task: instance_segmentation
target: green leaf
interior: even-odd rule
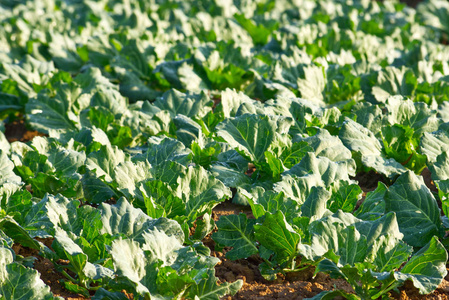
[[[215,226],[215,224],[214,220],[211,215],[212,214],[206,213],[202,216],[202,217],[197,219],[196,222],[196,226],[195,231],[191,238],[193,240],[201,241],[202,240],[210,233],[214,230]]]
[[[375,191],[368,192],[364,200],[358,209],[354,213],[355,217],[365,220],[373,220],[378,218],[384,214],[385,210],[385,203],[384,198],[387,188],[382,182],[378,182],[378,185]]]
[[[436,182],[437,182],[449,179],[449,172],[448,168],[449,164],[449,156],[447,152],[442,152],[441,154],[437,156],[436,160],[433,164],[428,167],[431,172],[432,179]]]
[[[92,172],[88,171],[83,176],[81,180],[84,196],[86,200],[92,203],[101,203],[106,201],[112,198],[118,198],[117,194],[111,187],[104,183],[104,179],[105,175],[104,175],[99,178]]]
[[[333,191],[332,196],[328,204],[328,209],[335,213],[339,209],[345,212],[352,212],[354,209],[358,200],[361,200],[363,192],[359,185],[357,184],[346,181],[341,181],[334,184],[335,188],[335,191]]]
[[[85,297],[89,297],[90,296],[89,291],[85,288],[78,285],[70,281],[67,281],[61,280],[63,285],[65,289],[71,292],[82,295]]]
[[[404,236],[404,241],[413,246],[418,247],[422,247],[427,244],[434,235],[439,235],[441,228],[440,210],[434,197],[431,192],[426,186],[421,178],[419,178],[413,173],[409,171],[399,177],[396,181],[388,190],[385,195],[386,211],[392,211],[396,213],[400,229]]]
[[[113,259],[115,269],[118,276],[122,276],[126,278],[136,284],[136,290],[140,295],[149,294],[149,289],[139,282],[143,279],[146,273],[145,265],[146,267],[146,259],[144,255],[144,252],[139,245],[139,243],[128,239],[126,240],[119,239],[114,241],[111,248],[111,255]],[[149,263],[146,268],[150,268]],[[152,277],[152,281],[156,279]]]
[[[446,265],[448,255],[443,245],[439,241],[434,235],[426,245],[413,255],[411,259],[406,263],[399,273],[395,273],[395,277],[399,280],[403,281],[410,278],[413,282],[414,286],[418,288],[421,294],[430,294],[437,288],[447,274]]]
[[[261,24],[257,24],[252,20],[247,18],[242,14],[234,14],[234,17],[237,21],[250,35],[255,45],[264,45],[268,42],[268,38],[269,38],[273,30],[277,28],[278,24],[273,19],[268,28]]]
[[[96,292],[94,296],[93,295],[92,300],[127,300],[129,299],[124,293],[120,292],[113,292],[106,290],[103,288],[99,288]]]
[[[308,100],[319,104],[323,102],[323,92],[325,88],[326,84],[326,74],[323,66],[308,65],[303,68],[304,76],[306,78],[297,78],[298,91],[300,91],[301,97]]]
[[[20,177],[16,175],[13,171],[14,165],[8,157],[4,151],[0,150],[0,162],[1,160],[0,169],[0,195],[5,196],[11,196],[14,192],[18,190],[22,184]]]
[[[286,197],[283,192],[278,193],[271,190],[265,190],[263,187],[259,186],[252,189],[251,194],[242,189],[238,189],[238,192],[242,194],[247,198],[252,210],[254,217],[258,219],[264,216],[266,212],[275,213],[279,211],[283,212],[288,222],[294,218],[300,215],[298,203],[295,201]]]
[[[449,123],[444,123],[439,127],[437,131],[430,133],[425,131],[421,139],[420,148],[422,153],[427,156],[428,160],[431,162],[435,162],[437,158],[441,153],[445,152],[449,149],[447,145],[449,145]]]
[[[300,163],[294,166],[288,171],[284,172],[284,174],[295,175],[299,177],[308,177],[315,176],[322,186],[329,187],[332,183],[340,180],[344,180],[349,181],[349,175],[354,174],[355,170],[355,163],[352,159],[336,163],[332,161],[325,157],[317,157],[312,153],[309,152],[301,161]]]
[[[310,193],[301,207],[302,215],[307,217],[312,218],[320,219],[324,214],[327,210],[327,204],[331,197],[332,193],[326,189],[322,187],[312,187],[312,188]]]
[[[437,130],[440,122],[436,117],[436,111],[430,108],[427,104],[420,102],[413,102],[410,100],[405,100],[400,97],[389,97],[385,106],[387,110],[386,117],[387,120],[390,125],[399,124],[413,129],[414,131],[413,138],[418,139],[426,132],[432,132]]]
[[[294,259],[298,253],[297,247],[300,240],[300,235],[294,231],[292,227],[287,223],[282,212],[280,211],[274,214],[268,212],[265,214],[265,218],[262,224],[258,224],[254,225],[255,237],[263,246],[273,251],[276,255],[277,259],[280,263]]]
[[[413,252],[413,248],[404,242],[391,236],[385,235],[378,238],[380,239],[374,241],[373,246],[371,252],[374,257],[373,264],[376,268],[375,270],[378,272],[385,272],[394,270],[399,269],[404,262],[407,261]]]
[[[201,167],[189,167],[185,175],[178,180],[179,185],[177,189],[178,193],[182,195],[182,198],[186,205],[186,213],[188,221],[192,221],[206,212],[211,212],[212,208],[216,206],[218,203],[223,201],[232,197],[231,191],[223,183],[212,176],[213,175]]]
[[[201,118],[205,116],[212,108],[213,101],[203,92],[199,94],[185,94],[174,89],[170,90],[165,93],[153,103],[154,105],[162,110],[167,110],[170,114],[172,118],[179,114],[184,115],[188,117],[197,117]]]
[[[355,226],[348,226],[338,234],[338,240],[339,248],[337,253],[340,257],[339,262],[343,266],[348,264],[352,266],[359,262],[363,262],[367,255],[368,247],[366,236],[360,234]]]
[[[0,230],[1,230],[10,237],[17,243],[19,243],[24,246],[34,249],[40,249],[40,246],[38,242],[30,237],[26,230],[25,230],[11,218],[7,217],[0,220]]]
[[[391,66],[384,69],[378,72],[377,79],[377,83],[372,88],[372,93],[376,100],[383,103],[386,101],[389,96],[400,95],[407,97],[413,96],[417,86],[417,80],[412,70],[409,69],[403,66],[401,69]]]
[[[49,288],[41,279],[38,271],[26,267],[14,262],[2,266],[3,272],[4,272],[0,278],[0,295],[6,299],[28,299],[32,300],[49,299],[55,299]],[[0,256],[4,256],[4,251],[0,251]],[[4,260],[1,257],[0,261]]]
[[[312,152],[313,149],[309,145],[306,141],[303,141],[299,142],[294,142],[291,147],[286,147],[282,152],[279,158],[282,162],[282,163],[286,168],[290,168],[292,167],[301,161],[301,160],[308,152]]]
[[[449,214],[449,204],[448,200],[449,188],[449,172],[448,174],[449,158],[447,152],[443,152],[438,156],[433,164],[429,166],[429,170],[431,171],[432,177],[438,190],[438,194],[441,202],[442,202],[442,209],[446,216]]]
[[[395,124],[392,126],[386,126],[382,127],[382,133],[384,148],[384,150],[387,156],[393,158],[403,165],[419,174],[426,167],[426,156],[420,154],[415,151],[418,149],[418,140],[413,138],[414,130],[407,126]]]
[[[266,116],[244,114],[238,117],[227,119],[216,127],[217,131],[217,135],[221,137],[240,153],[254,163],[262,163],[265,159],[264,153],[268,150],[271,144],[273,143],[277,125],[276,125],[275,121]]]
[[[203,144],[204,135],[201,126],[190,118],[186,116],[181,115],[177,115],[173,120],[173,122],[177,128],[176,133],[177,139],[183,143],[186,147],[190,147],[194,142],[198,142],[201,144]]]
[[[240,290],[243,285],[243,281],[239,279],[231,283],[226,282],[218,284],[218,279],[216,278],[213,269],[207,272],[207,277],[202,280],[196,285],[192,286],[188,291],[188,296],[196,299],[213,300],[217,300],[221,298],[226,295],[234,295]]]
[[[309,233],[311,237],[311,245],[315,254],[315,255],[322,256],[330,250],[337,254],[340,248],[340,244],[345,241],[342,238],[345,228],[360,221],[351,214],[338,210],[337,212],[331,215],[327,215],[320,219],[311,222],[309,226]],[[353,246],[357,248],[357,245]]]
[[[256,220],[252,219],[248,220],[245,214],[222,216],[216,224],[218,228],[218,231],[212,235],[213,240],[224,246],[233,247],[233,249],[225,254],[227,258],[233,260],[245,258],[258,253],[258,251],[254,234],[253,229]]]
[[[137,186],[141,183],[152,178],[151,169],[151,165],[146,161],[138,161],[134,163],[129,161],[125,161],[116,166],[114,170],[113,176],[117,185],[117,189],[130,199],[138,197],[139,193]]]
[[[240,91],[236,91],[236,90],[228,88],[221,92],[221,100],[219,104],[216,109],[223,112],[225,118],[235,117],[238,110],[243,103],[249,103],[251,104],[257,101],[251,99],[247,95]]]
[[[213,164],[209,170],[215,177],[228,187],[235,188],[243,186],[247,184],[251,184],[251,178],[245,174],[245,173],[223,165]]]
[[[135,208],[124,198],[120,198],[115,205],[101,204],[100,209],[102,217],[101,218],[103,225],[102,233],[107,233],[114,236],[124,236],[142,242],[142,234],[147,230],[151,228],[158,228],[170,234],[176,234],[179,239],[183,241],[184,235],[179,225],[176,221],[170,220],[165,218],[153,219],[147,216],[142,210]]]
[[[54,98],[50,96],[50,91],[39,93],[37,97],[30,99],[26,106],[26,111],[29,117],[31,125],[38,130],[48,133],[50,129],[55,129],[72,130],[76,128],[75,123],[69,118],[70,108],[71,104],[68,99],[60,96]]]
[[[308,152],[314,152],[317,157],[326,157],[335,162],[340,161],[344,161],[352,158],[351,151],[343,145],[342,141],[340,140],[338,136],[332,136],[327,130],[323,129],[319,129],[317,133],[313,136],[305,138],[297,138],[293,141],[306,141],[312,150]]]
[[[116,146],[105,145],[101,147],[99,151],[93,152],[88,155],[86,161],[86,167],[90,170],[95,173],[97,177],[105,176],[105,182],[110,182],[114,179],[112,178],[114,169],[118,164],[127,160],[125,153]]]
[[[344,123],[339,133],[339,136],[345,146],[353,152],[357,153],[361,158],[361,162],[367,167],[372,168],[378,172],[392,178],[407,171],[401,164],[393,159],[387,159],[382,154],[382,147],[378,139],[374,135],[373,133],[361,125],[347,118]]]

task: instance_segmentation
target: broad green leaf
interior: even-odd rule
[[[29,248],[36,249],[40,249],[39,243],[35,240],[31,238],[29,234],[16,222],[11,218],[7,217],[0,220],[0,230],[1,230],[10,237],[17,243]]]
[[[355,152],[359,152],[362,156],[379,155],[381,154],[382,148],[381,144],[372,132],[366,128],[352,120],[348,118],[346,118],[340,131],[339,136],[344,145],[350,150]]]
[[[145,271],[146,259],[144,253],[144,251],[140,248],[139,243],[129,239],[125,240],[119,239],[112,243],[111,251],[111,255],[113,259],[115,271],[116,271],[117,275],[122,276],[127,278],[136,284],[136,289],[139,294],[149,294],[149,289],[140,283],[141,279],[145,276],[146,270]]]
[[[279,158],[284,166],[287,168],[291,168],[292,167],[301,161],[303,157],[308,153],[306,152],[312,152],[313,148],[309,146],[309,144],[304,141],[300,141],[302,142],[295,142],[290,146],[292,147],[286,147],[282,152]]]
[[[179,239],[183,239],[183,234],[177,222],[175,221],[163,218],[157,219],[153,219],[147,216],[142,210],[135,208],[124,198],[120,198],[115,205],[101,204],[100,209],[103,218],[101,218],[103,225],[102,233],[107,233],[114,236],[123,236],[142,242],[142,235],[147,229],[156,227],[159,228],[168,234],[175,234]]]
[[[338,241],[342,239],[341,237],[342,231],[349,226],[360,221],[351,214],[339,210],[332,215],[328,215],[320,219],[313,221],[309,226],[309,232],[311,236],[311,244],[314,251],[317,255],[321,256],[330,250],[334,251],[334,253],[338,253],[340,247]]]
[[[228,88],[221,92],[221,100],[220,105],[216,108],[223,111],[224,117],[227,118],[231,117],[235,117],[238,110],[242,103],[251,103],[256,102],[247,96],[242,92],[238,92],[234,90]]]
[[[15,193],[9,197],[5,197],[2,202],[1,207],[7,215],[11,216],[20,224],[24,224],[24,219],[26,215],[29,211],[33,205],[32,197],[31,193],[26,190],[20,190]]]
[[[188,117],[198,117],[200,118],[206,115],[211,110],[213,102],[203,91],[199,94],[185,94],[174,89],[173,90],[168,91],[155,101],[154,105],[162,110],[167,110],[170,114],[172,118],[179,114],[184,115]]]
[[[213,300],[217,300],[226,295],[234,295],[240,290],[243,285],[243,281],[239,279],[231,283],[226,282],[218,284],[218,280],[215,276],[215,272],[213,270],[209,270],[206,278],[202,279],[198,284],[192,286],[188,291],[188,295],[196,299]]]
[[[386,211],[392,211],[396,213],[400,230],[404,235],[404,241],[413,246],[417,247],[421,247],[427,244],[434,235],[439,235],[441,228],[440,210],[434,197],[429,189],[425,185],[421,178],[409,171],[400,176],[392,186],[388,190],[385,195]]]
[[[94,296],[91,298],[94,300],[127,300],[128,298],[124,293],[120,292],[112,292],[107,290],[103,288],[99,288],[96,292]]]
[[[334,183],[335,189],[332,194],[330,201],[328,203],[328,209],[335,213],[339,209],[346,212],[352,212],[354,209],[358,200],[362,199],[362,194],[363,192],[359,185],[357,184],[342,180],[342,181]]]
[[[438,190],[438,194],[441,202],[442,202],[442,209],[446,216],[448,215],[449,211],[448,195],[449,193],[449,172],[448,174],[449,158],[447,152],[443,152],[438,156],[433,164],[429,166],[429,170],[431,171],[432,177]]]
[[[343,266],[348,264],[352,266],[359,262],[363,262],[367,255],[368,247],[366,236],[360,234],[355,226],[348,226],[338,234],[338,240],[339,248],[337,253],[340,257],[339,262]]]
[[[262,163],[264,160],[264,152],[269,149],[270,145],[273,143],[276,130],[276,122],[267,116],[253,115],[246,114],[235,118],[228,119],[221,123],[217,127],[217,135],[221,137],[240,153],[254,163]]]
[[[86,158],[84,151],[79,152],[74,150],[65,148],[54,143],[49,150],[48,155],[48,161],[52,164],[55,169],[55,173],[60,174],[66,178],[75,177],[75,174],[78,170],[78,168],[85,164],[84,163]]]
[[[409,259],[413,252],[413,248],[401,240],[399,240],[394,237],[388,235],[384,235],[379,237],[379,239],[374,241],[373,246],[371,252],[375,258],[372,262],[375,267],[377,272],[385,272],[394,270],[400,268],[403,263]]]
[[[95,173],[97,177],[105,176],[105,182],[110,182],[114,179],[112,178],[114,169],[118,164],[127,160],[127,157],[124,152],[115,146],[106,145],[101,147],[99,151],[93,152],[88,155],[86,161],[86,167],[90,170]]]
[[[118,198],[119,196],[111,187],[103,181],[107,181],[104,179],[106,175],[102,175],[99,179],[93,172],[89,171],[82,176],[81,182],[83,187],[84,198],[89,202],[94,203],[101,203],[113,198]]]
[[[323,182],[320,176],[316,174],[306,174],[301,177],[294,175],[285,174],[287,175],[283,175],[281,181],[279,181],[273,186],[273,190],[278,193],[283,192],[286,197],[294,200],[301,204],[305,202],[309,194],[313,187],[318,186],[323,186]]]
[[[387,159],[382,154],[382,147],[378,139],[374,135],[373,133],[361,125],[347,118],[344,123],[339,133],[339,136],[345,146],[353,152],[357,153],[360,157],[363,164],[367,167],[372,168],[378,172],[390,177],[394,177],[405,172],[406,170],[401,164],[393,159]]]
[[[13,172],[14,165],[8,157],[4,151],[0,150],[0,158],[1,162],[0,167],[0,195],[9,197],[16,191],[19,189],[22,184],[21,178]]]
[[[430,166],[429,167],[429,171],[430,169],[432,175],[432,179],[436,181],[436,182],[445,180],[449,179],[449,172],[448,168],[449,164],[449,157],[447,153],[448,152],[442,152],[441,154],[437,156],[436,161]]]
[[[304,138],[297,138],[292,141],[303,141],[307,142],[309,146],[314,150],[308,152],[313,152],[318,157],[326,157],[335,162],[340,161],[344,161],[352,158],[351,151],[343,145],[342,141],[336,136],[330,135],[328,131],[324,129],[320,129],[315,135],[310,137]]]
[[[38,271],[25,267],[20,264],[15,262],[12,262],[1,267],[4,271],[3,276],[0,276],[0,295],[6,299],[28,299],[32,300],[49,299],[55,299],[50,289],[40,278]],[[3,256],[3,251],[0,255]]]
[[[357,117],[356,121],[363,126],[375,134],[379,133],[382,123],[382,112],[381,108],[377,105],[373,105],[367,102],[363,103],[359,103],[353,107],[355,113]]]
[[[425,132],[422,137],[420,146],[422,153],[426,155],[428,160],[431,162],[435,162],[439,154],[446,152],[449,148],[447,146],[449,142],[449,131],[445,131],[442,129],[439,130],[431,133]]]
[[[404,100],[399,97],[389,97],[385,106],[387,110],[385,117],[389,124],[401,124],[402,126],[406,126],[414,130],[413,138],[420,138],[424,132],[432,132],[437,130],[440,122],[436,117],[436,111],[429,108],[427,104],[420,102],[413,102],[410,100]]]
[[[444,122],[437,131],[431,133],[425,132],[421,138],[420,147],[422,153],[427,156],[427,159],[431,162],[435,162],[437,158],[440,154],[449,150],[447,146],[449,143],[449,124]]]
[[[324,214],[327,210],[327,202],[331,199],[332,193],[326,189],[322,187],[312,187],[312,188],[310,193],[301,207],[302,215],[307,217],[312,218],[320,219]]]
[[[412,70],[405,67],[399,68],[393,67],[388,67],[378,72],[377,79],[377,83],[372,88],[372,93],[376,100],[379,102],[385,103],[389,96],[400,95],[406,97],[410,97],[414,96],[414,92],[417,86],[417,80]]]
[[[30,122],[35,129],[48,133],[50,129],[57,129],[72,130],[76,128],[75,124],[69,117],[71,104],[68,99],[59,96],[54,98],[50,96],[50,91],[39,93],[36,98],[30,99],[26,106],[26,110],[29,116]]]
[[[227,258],[233,260],[245,258],[258,253],[258,250],[256,246],[256,241],[254,235],[254,225],[257,220],[247,218],[245,214],[222,216],[216,224],[218,228],[218,231],[212,235],[213,240],[224,246],[233,247],[233,249],[225,254]]]
[[[355,216],[361,219],[366,220],[373,220],[378,218],[385,213],[385,203],[384,198],[386,190],[387,192],[387,187],[381,182],[379,182],[377,187],[375,191],[368,192],[364,200],[358,209],[354,213]]]
[[[228,187],[235,188],[246,185],[251,183],[251,179],[245,173],[229,167],[221,165],[213,164],[209,170],[215,177]]]
[[[389,157],[393,158],[400,163],[418,174],[426,167],[426,156],[417,153],[418,145],[418,140],[412,136],[415,134],[413,129],[405,125],[395,124],[392,126],[384,126],[382,129],[382,136],[385,154]]]
[[[264,216],[266,212],[275,213],[278,211],[282,211],[284,214],[288,222],[289,222],[295,217],[300,215],[298,203],[295,201],[286,197],[283,192],[277,193],[271,190],[265,190],[263,187],[259,186],[252,189],[250,193],[242,189],[238,189],[238,192],[245,196],[247,198],[254,216],[257,219]]]
[[[329,187],[331,183],[335,182],[339,180],[345,180],[349,181],[349,175],[353,175],[355,171],[355,164],[354,160],[350,159],[345,161],[339,162],[334,162],[325,157],[317,157],[312,153],[309,152],[301,161],[300,163],[294,166],[288,171],[284,172],[284,174],[295,175],[299,177],[314,176],[318,177],[321,182],[321,186]]]
[[[176,133],[177,139],[183,143],[186,147],[190,147],[193,142],[198,142],[202,145],[204,137],[201,126],[197,123],[188,117],[181,115],[177,115],[173,120],[173,122],[177,128]]]
[[[414,286],[418,288],[421,294],[428,294],[433,292],[443,280],[447,273],[446,266],[448,255],[443,245],[439,241],[434,235],[426,245],[413,255],[400,271],[395,273],[395,277],[399,280],[403,281],[409,279],[413,281]]]
[[[285,262],[294,259],[298,253],[297,247],[300,240],[300,235],[296,232],[293,229],[286,221],[282,212],[279,211],[274,214],[268,212],[265,214],[265,218],[262,224],[258,224],[254,225],[255,236],[261,245],[273,251],[276,255],[277,260],[280,262]]]
[[[234,17],[237,21],[250,35],[255,45],[264,45],[267,43],[272,31],[277,27],[277,23],[272,19],[272,24],[269,24],[269,29],[262,24],[257,24],[252,20],[247,18],[242,14],[234,14]]]
[[[187,219],[191,222],[206,212],[211,212],[212,208],[220,202],[232,197],[231,191],[223,183],[212,176],[213,175],[201,167],[189,167],[185,175],[177,180],[179,184],[177,190],[177,194],[181,196],[186,205],[186,211]]]
[[[164,216],[171,218],[179,218],[185,215],[186,208],[184,203],[181,198],[177,197],[174,192],[172,188],[166,183],[159,180],[150,180],[140,187],[140,191],[142,192],[143,196],[143,200],[145,204],[146,210],[147,215],[153,218],[158,218]]]
[[[187,173],[187,168],[179,163],[169,160],[164,160],[158,165],[152,168],[151,171],[154,178],[162,181],[168,183],[175,190],[178,185],[178,180],[182,177]],[[181,195],[176,194],[179,196]]]
[[[52,247],[61,259],[67,259],[70,263],[69,267],[78,277],[82,283],[86,277],[96,277],[95,266],[88,262],[88,257],[76,243],[70,238],[66,232],[58,228],[56,230],[55,239],[52,244]],[[113,273],[110,269],[104,276],[105,277],[112,277]],[[103,277],[103,276],[99,276],[99,278],[94,278],[97,279]]]
[[[324,71],[324,68],[320,66],[311,65],[309,66],[305,66],[303,71],[305,78],[298,78],[297,81],[298,90],[300,91],[301,97],[312,102],[320,104],[323,100],[323,93],[326,83],[326,75]]]
[[[139,183],[147,180],[152,178],[151,169],[151,165],[146,161],[138,161],[134,163],[129,161],[125,161],[116,166],[114,170],[113,176],[117,185],[117,189],[121,192],[127,197],[131,199],[137,197],[138,191],[137,187]]]
[[[367,243],[370,247],[382,236],[388,236],[400,240],[404,237],[400,230],[396,215],[395,213],[390,212],[385,214],[381,218],[371,221],[361,221],[356,223],[355,226],[359,232],[367,237]],[[372,253],[375,254],[375,252]]]
[[[207,235],[213,231],[215,227],[215,222],[210,213],[205,213],[202,217],[197,219],[196,222],[196,226],[194,234],[191,237],[192,240],[200,241],[204,239]]]

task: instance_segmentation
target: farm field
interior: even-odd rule
[[[0,221],[0,299],[249,299],[449,299],[448,253],[449,245],[449,1],[435,0],[415,2],[356,0],[228,0],[181,1],[169,0],[82,0],[0,1]]]

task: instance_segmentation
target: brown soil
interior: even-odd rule
[[[25,142],[30,141],[36,136],[45,136],[45,134],[35,131],[28,130],[26,127],[25,122],[23,119],[19,119],[21,120],[12,121],[14,122],[5,124],[5,135],[8,141],[8,142],[13,143],[11,142],[18,141]]]

